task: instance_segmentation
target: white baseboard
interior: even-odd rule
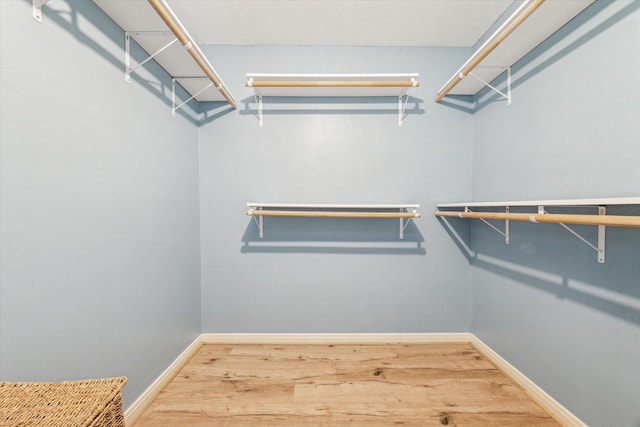
[[[224,334],[206,333],[200,335],[142,394],[125,412],[125,422],[127,426],[132,425],[142,414],[162,390],[188,362],[203,344],[349,344],[418,343],[469,343],[500,370],[517,384],[535,401],[547,411],[550,415],[564,426],[573,427],[586,427],[586,425],[567,409],[559,403],[474,335],[470,333],[430,333],[334,334]]]
[[[474,335],[470,334],[471,337],[470,344],[507,376],[522,388],[527,394],[533,400],[546,410],[554,419],[564,426],[569,427],[586,427],[588,426],[522,373],[487,345]]]
[[[201,334],[202,344],[347,344],[351,343],[356,344],[406,343],[469,343],[473,335],[468,333],[369,333],[358,334],[348,333],[339,333],[333,334],[329,333],[289,334],[269,334],[214,334]]]
[[[125,425],[129,426],[133,425],[159,394],[172,380],[179,372],[192,358],[202,346],[201,336],[198,336],[171,364],[136,400],[131,406],[127,408],[124,414],[125,421]]]

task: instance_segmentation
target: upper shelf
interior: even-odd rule
[[[245,85],[252,88],[256,96],[303,97],[378,97],[391,96],[398,97],[406,95],[411,88],[419,86],[418,73],[382,74],[279,74],[247,73]]]
[[[448,94],[453,95],[474,95],[485,87],[485,82],[490,82],[503,72],[505,67],[511,66],[591,4],[594,0],[551,1],[537,0],[526,0],[456,72],[443,86],[438,92],[437,101]],[[465,78],[472,72],[476,78]]]
[[[125,31],[126,38],[132,38],[139,45],[170,75],[197,101],[226,101],[235,108],[236,104],[232,96],[200,49],[165,1],[161,0],[138,1],[122,0],[93,0],[97,5],[115,22]],[[131,65],[127,64],[126,75],[134,70]],[[126,63],[130,61],[128,54]]]

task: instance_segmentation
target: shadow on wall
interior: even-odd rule
[[[426,251],[423,246],[424,238],[412,220],[407,223],[403,233],[403,239],[400,239],[399,220],[394,218],[317,218],[269,217],[264,219],[264,237],[260,239],[258,227],[254,220],[255,217],[250,219],[243,236],[242,253],[319,253],[342,254],[385,254],[425,255]]]
[[[438,218],[443,226],[472,265],[522,284],[553,294],[558,298],[572,301],[606,313],[640,326],[640,228],[606,227],[606,260],[604,264],[598,263],[596,251],[565,230],[558,224],[537,224],[515,221],[510,222],[510,244],[505,244],[505,238],[478,220],[450,218]],[[597,241],[597,226],[571,225],[572,229],[590,242]],[[624,206],[616,207],[610,206],[607,213],[614,215],[636,215],[640,207]],[[505,221],[491,221],[498,229],[503,229]],[[469,222],[471,222],[471,233],[469,233]]]
[[[463,112],[468,113],[473,113],[475,108],[474,97],[471,95],[448,95],[439,102],[440,104]]]
[[[117,68],[122,71],[122,83],[127,84],[124,77],[125,71],[125,38],[124,31],[107,16],[97,5],[89,1],[76,1],[62,0],[58,2],[51,2],[42,7],[43,18],[42,23],[38,23],[34,20],[32,25],[48,25],[55,24],[67,31],[80,43],[88,47]],[[137,71],[131,74],[132,84],[139,84],[163,102],[167,107],[167,119],[171,118],[172,99],[171,78],[155,61],[150,61],[143,65],[145,75],[150,77],[143,77],[141,72]],[[100,44],[94,40],[90,34],[82,31],[80,27],[81,19],[89,22],[117,45],[122,47],[121,55],[117,57]],[[196,125],[200,125],[198,101],[190,100],[186,106],[175,112]],[[148,58],[149,54],[140,48],[132,38],[131,53],[132,67]],[[182,103],[191,97],[179,84],[176,84],[176,104]],[[64,3],[67,7],[56,6],[55,3]],[[32,0],[23,0],[31,5]]]
[[[602,1],[596,1],[573,19],[570,23],[561,28],[526,55],[512,66],[512,91],[533,77],[592,39],[627,16],[640,7],[640,1],[633,1],[623,8],[593,28],[564,47],[559,49],[560,44],[579,28],[584,25],[612,4],[612,2]],[[475,113],[496,102],[506,102],[503,96],[497,93],[487,86],[475,95],[448,95],[440,101],[440,104],[468,113]],[[506,71],[492,81],[491,85],[506,93],[507,83]],[[559,48],[557,52],[545,59],[541,59],[544,54],[554,48]]]
[[[562,27],[512,66],[512,90],[520,86],[530,79],[597,36],[640,7],[640,1],[633,1],[623,8],[587,32],[545,59],[541,59],[545,53],[556,47],[577,29],[584,25],[612,4],[612,2],[596,1],[573,19],[569,24]],[[495,102],[504,101],[503,97],[486,87],[474,96],[473,109],[476,112]],[[498,88],[506,88],[506,73],[502,73],[491,84]],[[567,76],[568,82],[571,76]]]
[[[388,115],[397,115],[399,110],[397,97],[280,97],[264,96],[263,101],[263,116],[276,115],[312,115],[333,114]],[[425,110],[420,106],[424,101],[419,98],[408,96],[403,99],[403,119],[410,115],[425,114]],[[241,99],[245,107],[239,112],[243,115],[252,115],[258,117],[258,102],[254,96]],[[307,105],[309,108],[300,108],[300,105]]]
[[[201,117],[199,121],[198,120],[198,125],[201,126],[214,121],[221,117],[222,117],[236,110],[230,104],[225,101],[207,101],[205,102],[199,102]]]

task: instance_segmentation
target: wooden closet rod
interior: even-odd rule
[[[487,56],[526,19],[545,1],[543,0],[529,0],[528,3],[523,4],[495,34],[486,42],[479,51],[475,53],[463,67],[448,83],[438,94],[435,101],[438,102],[445,96]]]
[[[233,108],[237,108],[236,102],[219,78],[207,60],[202,53],[197,45],[179,21],[168,5],[165,0],[148,0],[149,3],[173,33],[180,42],[187,50],[194,60],[224,97]]]
[[[417,81],[245,81],[245,87],[419,87],[419,82]]]
[[[421,214],[417,212],[387,212],[343,211],[309,211],[257,210],[251,209],[247,211],[247,215],[262,216],[295,217],[322,217],[345,218],[419,218]]]
[[[434,215],[445,217],[471,218],[484,219],[507,220],[553,223],[581,224],[590,225],[598,225],[628,227],[640,227],[640,216],[610,215],[590,215],[568,214],[548,214],[526,213],[486,212],[439,211]]]

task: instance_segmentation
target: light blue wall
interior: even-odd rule
[[[203,49],[241,102],[239,111],[200,127],[200,195],[201,203],[203,332],[448,332],[468,330],[468,264],[444,229],[440,227],[432,214],[433,205],[447,196],[462,199],[470,195],[472,117],[455,109],[438,107],[433,101],[438,86],[469,52],[464,49],[389,48],[244,47],[207,47]],[[242,85],[245,73],[344,73],[419,72],[421,85],[412,94],[403,128],[397,126],[397,100],[328,99],[279,100],[265,97],[264,128],[259,128],[255,113],[256,105],[251,91]],[[265,238],[260,242],[253,219],[244,215],[247,202],[334,203],[419,203],[424,216],[408,227],[404,242],[399,242],[397,220],[266,219]]]
[[[1,102],[0,131],[1,182],[0,205],[0,377],[4,380],[42,381],[124,375],[130,379],[124,390],[125,406],[131,403],[200,333],[198,165],[197,128],[183,117],[172,118],[166,95],[171,82],[164,73],[143,71],[131,85],[123,82],[123,33],[92,2],[84,1],[47,3],[41,25],[31,17],[31,1],[0,1]]]
[[[402,48],[202,47],[241,104],[237,112],[219,104],[202,104],[208,118],[196,129],[190,109],[172,119],[168,104],[169,78],[153,64],[128,85],[123,82],[123,33],[89,1],[49,2],[42,25],[32,20],[30,1],[0,1],[0,168],[0,377],[4,380],[52,380],[127,374],[125,405],[130,404],[200,332],[447,332],[471,330],[590,425],[639,425],[636,395],[640,395],[640,234],[636,229],[607,229],[607,264],[598,264],[591,249],[553,225],[512,224],[512,244],[505,246],[498,235],[481,224],[454,221],[451,230],[430,215],[434,205],[442,201],[631,196],[640,194],[639,70],[639,2],[598,2],[579,19],[585,23],[574,32],[564,31],[514,68],[514,104],[509,107],[483,95],[476,114],[432,102],[436,92],[470,53],[464,49]],[[245,72],[420,72],[421,87],[413,91],[403,128],[397,126],[396,103],[381,99],[265,100],[265,127],[258,128],[253,95],[242,85]],[[351,203],[420,202],[423,216],[407,228],[404,242],[398,240],[395,220],[266,219],[265,239],[259,240],[253,220],[243,214],[248,201]],[[596,237],[592,228],[576,227],[590,239]],[[465,246],[473,241],[470,267]]]
[[[555,224],[511,223],[511,244],[505,245],[502,237],[480,222],[473,224],[471,234],[472,247],[478,256],[472,261],[471,326],[474,333],[591,426],[640,426],[640,229],[607,227],[607,263],[598,265],[595,252]],[[479,99],[480,109],[474,116],[473,200],[516,200],[640,196],[640,76],[640,2],[599,2],[514,68],[513,105]],[[575,226],[576,230],[595,243],[595,227]],[[630,210],[610,209],[610,213],[640,213],[640,205]]]

